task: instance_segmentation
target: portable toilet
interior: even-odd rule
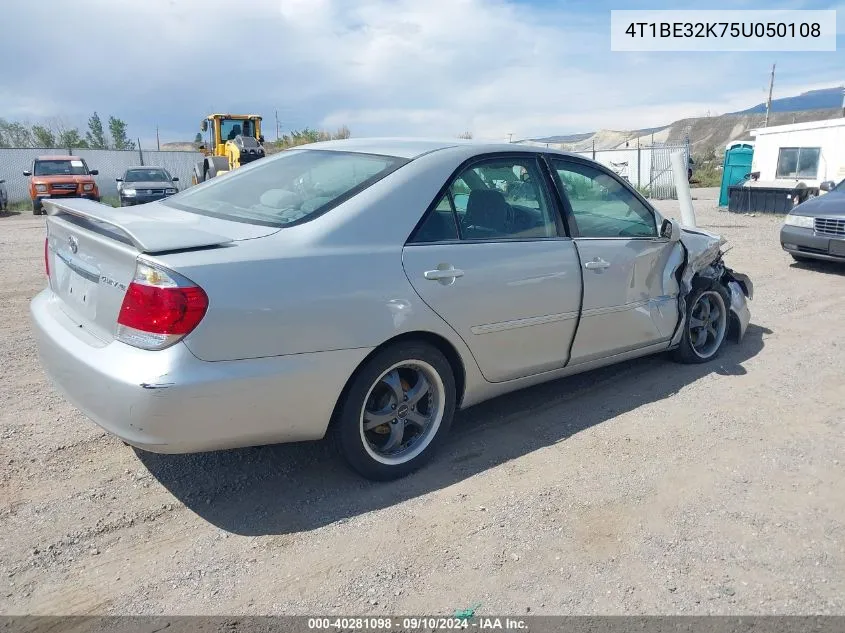
[[[751,172],[754,147],[754,141],[737,141],[727,144],[724,159],[719,201],[719,206],[727,206],[729,202],[729,187],[738,184],[747,174]]]

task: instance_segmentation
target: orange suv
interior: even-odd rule
[[[30,177],[29,191],[32,202],[33,215],[43,214],[43,199],[64,198],[86,198],[100,202],[100,195],[94,177],[98,174],[98,170],[89,170],[85,160],[76,156],[42,156],[35,159],[31,170],[23,172],[24,176]]]

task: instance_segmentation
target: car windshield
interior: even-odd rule
[[[252,121],[248,120],[232,119],[221,119],[221,142],[225,142],[227,140],[232,140],[238,135],[246,136],[249,137],[254,135]]]
[[[171,180],[167,173],[161,169],[133,169],[127,171],[124,177],[124,182],[168,182]]]
[[[845,193],[845,179],[843,179],[832,191],[842,192]]]
[[[34,166],[33,175],[38,176],[73,175],[88,175],[89,173],[84,161],[80,160],[36,160]]]
[[[281,227],[310,220],[363,190],[408,161],[400,158],[369,154],[320,150],[288,150],[275,157],[268,158],[225,174],[169,198],[165,204],[187,211],[236,221]]]

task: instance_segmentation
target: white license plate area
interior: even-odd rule
[[[99,283],[94,281],[95,274],[84,269],[68,263],[61,257],[55,257],[55,270],[56,288],[58,293],[70,308],[89,319],[93,320],[96,316],[97,293]]]
[[[845,256],[845,239],[831,239],[829,243],[829,254],[837,256]]]

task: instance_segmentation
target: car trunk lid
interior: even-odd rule
[[[143,212],[126,209],[116,209],[89,200],[72,199],[68,200],[45,200],[45,207],[48,212],[46,262],[49,272],[49,284],[63,311],[79,325],[106,343],[114,340],[118,317],[125,293],[134,275],[138,257],[143,254],[156,254],[203,248],[232,247],[238,241],[266,236],[277,231],[274,227],[259,226],[205,217],[155,204],[145,205]]]

